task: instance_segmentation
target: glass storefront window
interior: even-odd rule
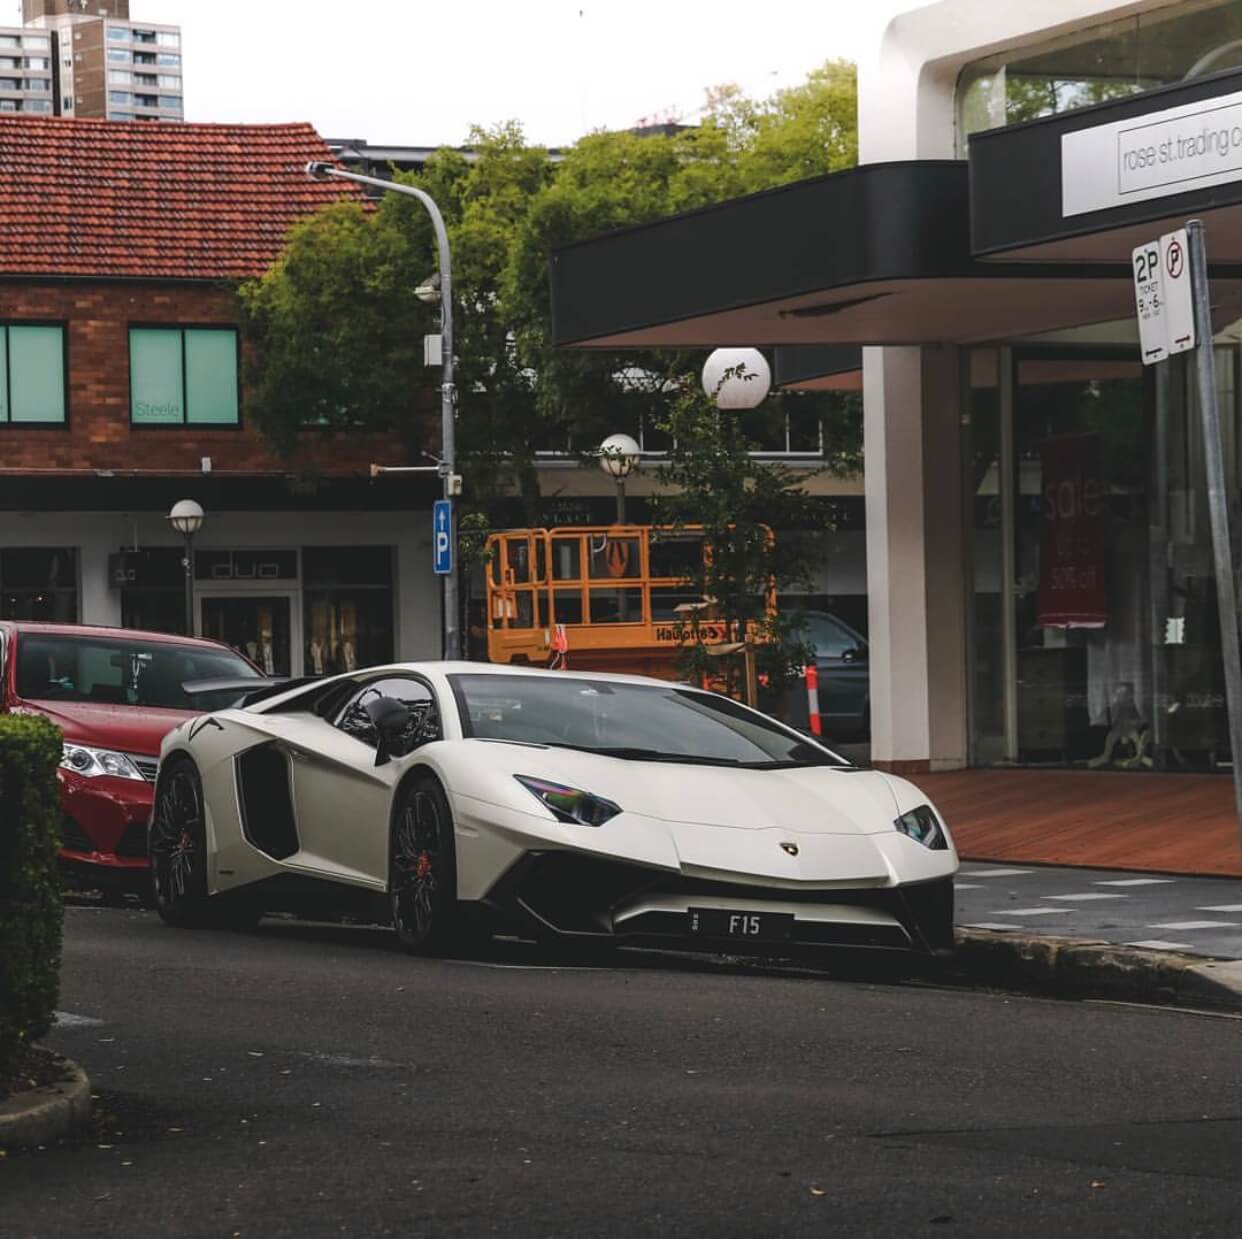
[[[229,645],[251,661],[267,676],[288,677],[291,672],[290,599],[285,596],[239,595],[226,597],[206,596],[200,600],[202,635]]]
[[[309,675],[329,675],[392,662],[394,655],[394,612],[392,550],[387,547],[356,548],[305,548],[302,555],[304,611],[305,673]]]
[[[974,350],[966,367],[971,431],[967,491],[974,533],[971,657],[972,761],[976,764],[1018,764],[1122,770],[1224,770],[1230,758],[1201,433],[1192,366],[1184,356],[1156,369],[1141,367],[1130,349],[1030,348]],[[1242,489],[1242,356],[1231,329],[1217,338],[1218,386],[1228,481],[1235,514]]]
[[[1017,360],[1014,400],[1016,581],[1015,614],[1019,759],[1028,762],[1108,764],[1124,741],[1138,765],[1147,760],[1152,714],[1148,588],[1148,522],[1149,404],[1142,365],[1128,359],[1066,355],[1023,356]]]
[[[970,431],[966,468],[968,517],[972,540],[973,596],[969,617],[972,650],[971,711],[973,730],[972,764],[991,765],[1007,756],[1006,677],[1002,581],[1005,568],[1003,547],[1000,376],[1009,352],[995,347],[971,351],[965,368],[966,398]]]
[[[0,550],[0,619],[64,622],[76,622],[78,615],[77,552],[71,548],[22,548]]]
[[[1003,52],[967,65],[959,77],[957,95],[959,154],[964,155],[970,133],[1055,114],[1242,65],[1242,7],[1233,0],[1193,0],[1102,25],[1083,29],[1044,44]]]

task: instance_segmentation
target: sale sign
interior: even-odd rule
[[[1101,475],[1101,450],[1098,435],[1081,435],[1050,438],[1041,444],[1042,475],[1040,569],[1038,622],[1041,627],[1070,628],[1099,628],[1107,624],[1108,614],[1103,563],[1102,524],[1105,504]]]

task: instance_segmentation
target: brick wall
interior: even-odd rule
[[[0,423],[0,469],[199,470],[201,457],[210,456],[215,471],[263,471],[348,476],[363,476],[370,462],[405,464],[407,453],[396,437],[361,438],[341,431],[328,436],[308,432],[293,457],[276,457],[247,419],[244,394],[240,429],[130,427],[128,324],[218,324],[236,321],[232,290],[212,285],[66,283],[46,284],[0,283],[0,321],[52,320],[65,321],[69,379],[67,394],[68,422],[64,428],[36,428]]]

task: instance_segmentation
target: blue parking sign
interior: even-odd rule
[[[439,575],[450,575],[453,571],[453,525],[452,504],[450,500],[443,499],[433,502],[433,560],[434,572]]]

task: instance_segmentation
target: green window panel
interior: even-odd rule
[[[185,402],[181,330],[145,329],[130,329],[131,411],[133,423],[141,425],[179,425],[185,421]]]
[[[234,331],[187,329],[185,333],[185,375],[188,404],[188,421],[197,424],[218,424],[235,425],[239,422],[237,359],[237,339]]]
[[[131,418],[134,425],[237,425],[239,421],[237,352],[237,333],[227,329],[132,328],[130,332],[131,381]]]
[[[0,327],[0,422],[7,422],[9,418],[8,375],[8,354],[7,329]]]
[[[4,336],[3,372],[0,376],[0,408],[3,412],[3,419],[13,423],[43,423],[64,424],[65,418],[64,332],[59,326],[11,326],[0,330],[0,336]]]

